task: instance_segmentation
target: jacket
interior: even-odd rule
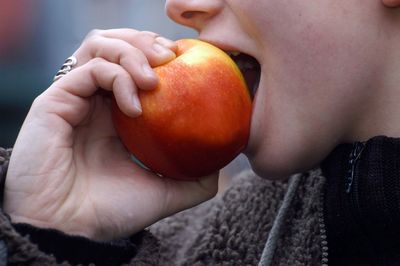
[[[384,266],[400,265],[400,159],[400,139],[378,136],[367,141],[343,144],[334,149],[318,168],[302,174],[295,175],[286,181],[272,181],[260,178],[250,171],[241,172],[233,178],[231,185],[224,194],[195,207],[162,220],[143,231],[128,238],[107,242],[96,242],[79,236],[70,236],[55,230],[37,228],[26,224],[13,224],[5,213],[0,212],[0,265],[58,265],[255,265],[324,265],[342,265]],[[0,185],[4,182],[10,150],[0,149]]]
[[[164,219],[132,237],[105,243],[95,242],[83,237],[69,236],[55,230],[36,228],[26,224],[13,224],[5,213],[0,213],[0,266],[6,259],[9,265],[126,265],[321,265],[324,255],[323,226],[322,193],[325,179],[317,169],[304,174],[296,175],[288,181],[273,181],[262,179],[250,171],[243,172],[234,177],[231,185],[224,194],[193,208]],[[5,163],[9,156],[3,152],[2,179],[5,177]]]

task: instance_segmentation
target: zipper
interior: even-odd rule
[[[357,142],[353,144],[353,147],[349,157],[349,166],[345,180],[345,190],[348,195],[353,191],[352,195],[353,201],[357,207],[359,203],[358,194],[358,186],[355,173],[356,171],[357,163],[365,147],[365,144],[361,142]],[[320,193],[320,199],[318,207],[318,219],[320,235],[321,243],[320,241],[321,249],[321,266],[328,266],[328,258],[329,254],[328,249],[328,242],[326,233],[326,229],[324,217],[324,189],[322,189]]]
[[[358,171],[358,162],[365,147],[365,143],[359,142],[353,143],[353,149],[349,157],[349,165],[348,174],[346,180],[346,192],[349,196],[350,204],[351,207],[354,212],[354,218],[356,222],[361,228],[362,232],[362,223],[363,225],[360,211],[359,188],[359,183],[357,171]],[[376,261],[374,261],[380,265],[385,265],[385,263],[379,254],[375,254]],[[371,247],[374,251],[372,252],[377,253],[376,246],[372,245]],[[365,237],[369,238],[368,234],[364,233]]]
[[[357,163],[363,151],[365,146],[363,143],[359,142],[354,142],[352,150],[349,156],[349,160],[348,162],[349,166],[346,177],[345,182],[345,190],[347,194],[351,193],[351,192],[354,186],[355,193],[353,194],[357,195],[357,205],[358,203],[358,195],[357,190],[358,188],[357,183],[354,179],[356,178],[355,172],[356,172]]]
[[[318,207],[318,219],[320,235],[321,243],[320,241],[321,247],[321,265],[324,266],[328,266],[328,243],[327,239],[325,223],[324,216],[324,189],[321,189],[319,202]]]
[[[353,143],[353,148],[349,156],[349,167],[347,176],[346,181],[346,193],[348,194],[350,202],[349,202],[353,212],[353,217],[358,225],[361,226],[361,218],[359,200],[359,183],[357,171],[358,171],[358,162],[365,147],[365,144],[358,142]]]
[[[351,171],[350,178],[351,176],[351,182],[347,188],[346,192],[349,194],[350,198],[350,202],[355,213],[354,213],[358,224],[361,224],[361,219],[359,199],[359,182],[357,173],[357,167],[359,159],[363,151],[365,146],[364,144],[360,142],[356,142],[353,146],[353,151],[351,152],[349,162],[350,166],[349,168]]]

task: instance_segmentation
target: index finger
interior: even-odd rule
[[[158,66],[168,62],[174,58],[177,51],[177,44],[173,41],[159,35],[153,32],[147,31],[138,31],[133,29],[125,28],[120,29],[100,30],[94,31],[88,35],[87,39],[99,38],[104,38],[121,40],[141,51],[146,57],[152,67]],[[80,53],[79,48],[77,53]]]

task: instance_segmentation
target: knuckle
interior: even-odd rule
[[[136,53],[140,50],[137,47],[133,46],[126,42],[121,42],[120,45],[118,52],[120,55],[120,57],[125,54]]]
[[[95,57],[93,58],[86,64],[90,67],[95,67],[99,65],[103,65],[106,64],[107,61],[104,59],[100,57]]]
[[[153,32],[149,31],[138,31],[136,34],[132,35],[132,39],[134,44],[137,44],[135,45],[143,48],[148,47],[148,45],[154,42],[155,40],[159,35]]]
[[[49,106],[48,101],[49,96],[47,95],[46,90],[45,92],[37,96],[33,101],[31,105],[31,110],[39,111],[43,110],[47,107]]]
[[[97,74],[104,75],[105,72],[107,72],[107,76],[117,77],[118,76],[125,78],[125,77],[129,77],[129,75],[124,69],[121,65],[110,62],[102,58],[98,57],[91,59],[87,64],[87,66],[92,75]]]
[[[143,51],[136,47],[132,46],[128,46],[127,48],[126,46],[126,50],[120,52],[120,64],[123,64],[128,62],[133,61],[140,63],[142,63],[146,62],[146,56]]]
[[[90,30],[86,36],[86,39],[90,38],[94,36],[99,36],[103,34],[104,30],[98,29],[94,29]]]
[[[32,105],[32,107],[36,107],[41,105],[43,102],[43,93],[39,95],[33,100]]]
[[[120,42],[122,43],[118,43],[118,49],[115,55],[114,62],[121,65],[125,65],[126,63],[130,64],[133,62],[142,62],[146,60],[146,58],[144,54],[140,49],[125,42]]]
[[[140,33],[140,31],[130,28],[125,28],[124,31],[125,29],[127,34],[135,35],[139,33]]]
[[[98,43],[100,38],[102,38],[102,36],[100,35],[93,35],[89,37],[84,40],[82,46],[87,47],[94,46]]]
[[[101,35],[97,34],[92,34],[94,35],[87,36],[83,41],[79,48],[78,48],[77,52],[79,51],[82,53],[89,52],[91,55],[93,49],[91,48],[96,47],[101,37]]]
[[[158,37],[160,35],[156,33],[151,31],[141,31],[140,33],[146,36],[148,36],[154,38]]]
[[[96,58],[93,58],[84,65],[85,70],[83,71],[88,72],[89,72],[91,76],[95,75],[100,72],[103,72],[106,67],[107,69],[107,65],[112,65],[104,59],[99,57],[94,57]]]

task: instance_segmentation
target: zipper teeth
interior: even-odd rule
[[[354,179],[356,179],[355,174],[357,163],[364,149],[364,144],[360,142],[356,142],[353,146],[352,150],[349,156],[349,162],[348,160],[349,168],[347,172],[345,185],[346,187],[346,193],[349,194],[351,193],[352,189],[353,186],[357,185],[352,183],[355,183]]]
[[[323,188],[320,193],[320,201],[318,207],[318,217],[319,227],[321,242],[321,248],[322,252],[321,257],[322,266],[328,266],[328,244],[326,232],[324,217],[323,212],[323,205],[324,199]]]
[[[357,211],[358,216],[360,216],[359,210],[360,210],[359,200],[358,185],[358,177],[356,174],[358,161],[364,149],[364,145],[361,143],[356,143],[356,145],[354,149],[354,158],[351,163],[351,173],[353,181],[353,190],[351,194],[350,193],[351,197],[353,204],[354,207]]]

